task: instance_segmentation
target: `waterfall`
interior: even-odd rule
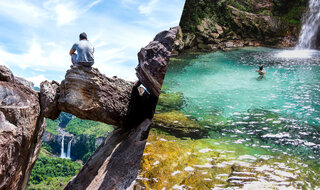
[[[64,134],[62,137],[62,141],[61,145],[62,143],[61,149],[61,153],[60,158],[66,158],[66,156],[64,152]]]
[[[71,143],[73,139],[73,137],[72,137],[68,144],[67,153],[67,158],[70,159],[71,159],[71,155],[70,157],[71,153]]]
[[[319,30],[320,24],[320,0],[309,0],[309,10],[307,14],[305,15],[304,20],[303,26],[300,33],[299,39],[299,43],[297,47],[297,49],[309,49],[314,48],[316,39],[317,38],[317,34]]]

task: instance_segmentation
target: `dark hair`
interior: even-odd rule
[[[262,64],[259,68],[259,70],[263,70],[263,66]]]
[[[87,34],[84,32],[79,35],[80,40],[87,39]]]

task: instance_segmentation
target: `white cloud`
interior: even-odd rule
[[[147,4],[143,4],[139,6],[139,10],[140,14],[146,15],[146,16],[150,15],[156,6],[156,5],[159,0],[150,0]]]
[[[39,75],[35,76],[26,78],[26,80],[33,82],[35,86],[40,87],[40,83],[43,81],[48,80],[47,78],[42,75]]]
[[[104,41],[98,41],[100,42],[96,43],[97,44],[93,46],[96,48],[103,47],[107,45],[108,44]]]
[[[77,12],[72,10],[71,6],[61,5],[62,4],[58,5],[54,8],[56,15],[56,17],[57,25],[60,26],[67,24],[68,24],[77,18]]]
[[[2,58],[2,63],[10,66],[17,66],[24,70],[28,68],[35,70],[46,70],[61,71],[66,69],[68,67],[64,64],[68,61],[68,54],[58,47],[53,49],[50,47],[51,45],[46,46],[41,44],[35,39],[30,41],[32,42],[27,46],[28,50],[24,53],[21,54],[17,53],[12,53],[5,50],[4,48],[0,47],[0,55]]]
[[[140,49],[148,44],[158,32],[162,30],[178,24],[178,20],[182,11],[182,4],[184,0],[176,0],[162,1],[154,0],[141,2],[140,0],[122,0],[114,5],[108,1],[98,0],[93,1],[75,0],[50,0],[42,1],[34,0],[26,1],[18,0],[0,1],[0,16],[4,15],[11,20],[18,22],[16,30],[12,30],[12,35],[5,34],[0,41],[0,64],[6,65],[11,69],[17,69],[17,72],[25,77],[29,77],[39,73],[44,77],[51,79],[60,79],[71,64],[70,57],[68,53],[73,43],[78,40],[78,34],[84,31],[88,34],[89,40],[95,45],[95,65],[100,71],[108,76],[112,76],[116,75],[132,81],[136,80],[134,69],[138,63],[137,58],[137,54]],[[101,13],[101,6],[111,6],[115,8],[115,11],[126,11],[126,17],[106,11]],[[28,29],[21,35],[16,35],[16,31],[23,30]],[[24,70],[35,72],[23,74]],[[132,6],[125,10],[123,5]],[[0,33],[2,27],[4,30],[6,26],[0,26]],[[8,42],[11,38],[16,40]]]
[[[79,13],[81,9],[78,9],[80,8],[76,6],[76,4],[71,1],[65,2],[66,1],[56,0],[49,0],[43,3],[43,8],[48,14],[49,19],[52,20],[56,21],[56,25],[58,26],[62,26],[70,23],[78,18],[80,14]]]
[[[3,15],[17,22],[25,24],[34,26],[38,24],[42,19],[44,17],[46,17],[46,13],[40,8],[28,2],[20,0],[11,0],[9,1],[0,1],[0,15]]]
[[[127,8],[131,8],[132,6],[133,5],[138,4],[137,0],[121,0],[121,3],[123,7]]]
[[[103,1],[101,0],[97,0],[88,5],[88,8],[90,8],[100,3],[101,2]]]

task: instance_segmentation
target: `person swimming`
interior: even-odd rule
[[[259,79],[262,79],[264,77],[265,73],[263,70],[263,65],[262,65],[258,68],[260,69],[255,71],[259,73],[257,74],[261,75],[257,78]]]

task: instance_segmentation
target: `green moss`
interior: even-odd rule
[[[201,126],[195,121],[188,119],[183,112],[177,111],[170,111],[172,112],[167,112],[155,114],[153,120],[154,123],[161,125],[177,127],[190,128],[201,128]]]
[[[171,111],[169,112],[159,113],[155,114],[153,119],[152,126],[153,127],[157,128],[177,137],[183,137],[200,138],[204,136],[207,132],[207,131],[192,118],[188,118],[183,112],[177,111]]]
[[[179,93],[162,93],[160,94],[157,106],[157,111],[165,111],[178,110],[182,108],[184,102],[183,95],[184,94],[177,92]]]
[[[249,7],[244,5],[243,3],[242,5],[240,1],[230,1],[230,5],[240,10],[245,11],[249,11]]]
[[[302,17],[306,9],[304,6],[296,6],[292,7],[292,8],[288,10],[288,12],[284,14],[281,18],[283,20],[291,24],[291,25],[300,26],[302,19]]]

